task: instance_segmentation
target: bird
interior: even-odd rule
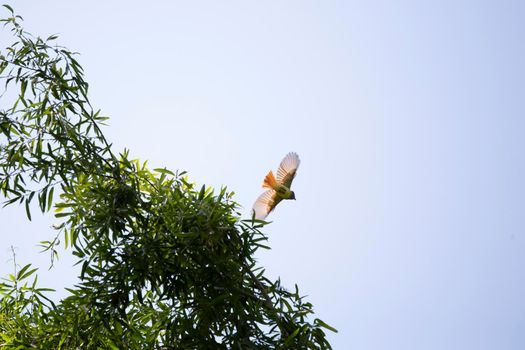
[[[283,199],[292,200],[296,200],[295,193],[290,188],[298,168],[300,164],[300,160],[298,154],[294,152],[290,152],[283,158],[277,171],[277,176],[275,177],[271,169],[264,179],[262,187],[269,189],[261,194],[254,203],[252,212],[255,218],[255,219],[264,220],[267,216]]]

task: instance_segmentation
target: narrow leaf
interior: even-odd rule
[[[30,222],[31,220],[31,215],[30,211],[29,202],[27,199],[25,202],[25,206],[26,214],[29,220]]]
[[[47,211],[50,211],[52,204],[53,197],[54,187],[51,187],[51,188],[48,194],[47,207]]]
[[[155,168],[154,171],[159,173],[166,174],[174,176],[176,175],[171,171],[167,169],[159,168]]]
[[[329,325],[323,321],[319,319],[315,319],[314,323],[317,325],[329,330],[333,332],[338,333],[337,329]]]
[[[6,4],[1,5],[6,8],[12,13],[14,13],[14,11],[11,6],[10,6]]]

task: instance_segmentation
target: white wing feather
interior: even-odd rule
[[[261,194],[256,201],[253,206],[253,211],[255,214],[255,218],[260,220],[264,220],[269,213],[271,209],[271,205],[275,194],[275,190],[269,190]]]
[[[277,175],[276,179],[279,184],[283,184],[286,176],[291,173],[296,171],[300,164],[300,160],[298,155],[294,152],[289,152],[284,158],[281,162],[279,167],[277,171]]]

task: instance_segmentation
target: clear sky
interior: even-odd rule
[[[266,230],[272,250],[259,254],[259,261],[273,278],[282,277],[283,284],[292,288],[296,282],[315,307],[316,315],[340,330],[329,337],[335,349],[448,349],[525,349],[525,156],[525,1],[205,1],[11,1],[11,5],[25,20],[26,30],[42,36],[58,33],[60,43],[78,52],[90,86],[92,103],[111,119],[105,133],[119,151],[128,147],[133,155],[156,166],[187,170],[193,181],[218,187],[226,184],[247,212],[261,191],[260,185],[266,172],[277,167],[284,154],[295,150],[303,160],[294,183],[297,201],[283,203],[267,218],[274,221]],[[34,244],[49,237],[52,218],[36,217],[29,226],[22,207],[0,210],[1,231],[0,274],[11,273],[10,244],[16,247],[18,263],[37,262],[41,267],[40,284],[60,290],[75,283],[77,273],[68,254],[63,252],[57,268],[47,272],[48,259]]]

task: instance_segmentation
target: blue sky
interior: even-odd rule
[[[262,178],[290,151],[296,151],[303,160],[294,183],[297,201],[282,203],[271,215],[267,232],[272,250],[258,255],[270,275],[292,288],[296,282],[314,305],[318,316],[340,330],[329,338],[336,349],[524,349],[525,345],[525,223],[524,216],[525,48],[525,3],[518,1],[193,1],[113,2],[19,1],[10,3],[24,17],[26,30],[44,36],[59,33],[60,43],[78,52],[90,85],[92,102],[111,118],[105,133],[119,151],[128,147],[135,156],[156,166],[187,170],[194,182],[216,186],[227,185],[247,212],[261,191]],[[76,272],[66,252],[54,270],[47,271],[48,255],[38,253],[37,242],[51,237],[53,218],[37,217],[27,225],[23,208],[1,209],[2,235],[0,274],[11,273],[9,245],[16,246],[18,263],[36,262],[41,268],[40,283],[60,290],[75,283]]]

